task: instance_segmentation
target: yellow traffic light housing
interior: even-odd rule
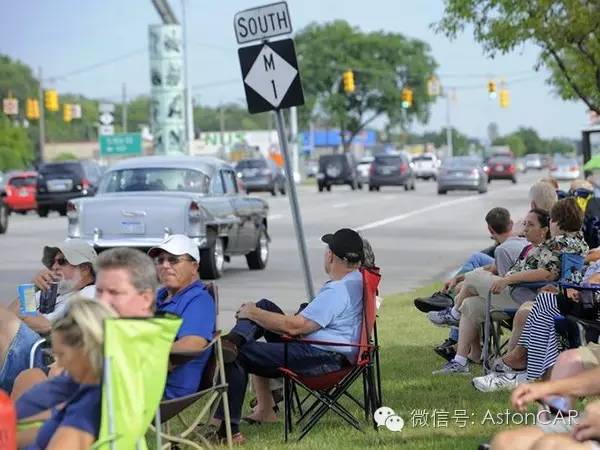
[[[348,94],[354,92],[355,88],[354,75],[352,70],[347,70],[345,71],[344,71],[342,79],[343,79],[343,86],[344,92]]]
[[[510,95],[508,89],[504,88],[500,90],[499,95],[499,101],[500,107],[504,108],[508,108],[510,103]]]
[[[402,105],[403,108],[407,109],[411,107],[413,103],[413,90],[409,88],[404,88],[401,93]]]
[[[35,120],[39,119],[40,115],[39,106],[38,100],[29,98],[26,101],[26,115],[27,119],[31,120]]]
[[[496,82],[492,80],[488,82],[488,94],[491,99],[496,98],[497,94],[497,89]]]
[[[44,100],[45,106],[47,110],[55,112],[59,110],[59,106],[58,95],[57,91],[53,89],[50,89],[45,91]]]
[[[71,104],[64,104],[63,107],[63,120],[68,123],[71,122],[72,118],[72,111]]]

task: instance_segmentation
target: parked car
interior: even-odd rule
[[[495,179],[501,179],[510,180],[514,183],[517,183],[517,175],[516,164],[514,159],[505,157],[494,157],[489,159],[486,166],[487,167],[488,183]]]
[[[68,201],[78,197],[93,196],[96,192],[101,174],[101,170],[98,164],[90,160],[81,160],[79,161],[70,161],[47,163],[41,165],[38,170],[37,189],[37,212],[40,217],[47,217],[49,210],[58,211],[60,215],[66,215]]]
[[[200,276],[205,279],[220,278],[225,263],[234,255],[245,255],[248,267],[252,270],[265,269],[269,254],[269,238],[267,226],[268,205],[265,199],[244,195],[238,190],[236,173],[233,166],[219,159],[208,157],[170,156],[151,156],[128,159],[118,163],[109,168],[101,180],[96,196],[71,200],[67,203],[68,237],[85,239],[98,250],[116,247],[135,247],[145,251],[161,242],[171,234],[185,234],[194,240],[201,252]]]
[[[437,178],[440,165],[440,161],[438,159],[434,154],[430,153],[419,155],[412,158],[412,161],[416,177],[428,180],[429,179],[437,180]]]
[[[369,182],[369,191],[379,191],[381,186],[404,186],[405,190],[415,190],[416,178],[408,156],[405,154],[383,154],[381,155],[376,155],[370,169]]]
[[[487,192],[488,177],[482,166],[481,161],[477,158],[464,156],[445,159],[440,167],[437,181],[438,185],[437,189],[439,194],[445,194],[451,190],[475,190],[482,194]]]
[[[261,158],[255,158],[251,159],[242,159],[237,163],[236,168],[237,177],[241,179],[247,193],[256,192],[270,192],[274,197],[279,192],[284,196],[286,192],[286,178],[282,169],[277,166],[273,160]]]
[[[556,158],[553,165],[551,165],[550,170],[550,175],[557,180],[565,181],[578,179],[580,177],[581,173],[579,165],[576,159],[572,158],[567,158],[563,157],[561,158]]]
[[[10,211],[25,213],[30,210],[35,210],[37,206],[36,197],[37,173],[33,171],[17,172],[7,175],[5,185],[5,191],[6,193],[5,202]]]
[[[524,156],[525,167],[525,171],[530,170],[542,170],[543,168],[543,163],[541,155],[537,154],[528,154]]]
[[[370,168],[374,158],[369,156],[370,157],[365,157],[360,160],[357,165],[358,179],[360,184],[368,184],[369,180],[369,176]]]
[[[354,157],[351,153],[343,153],[341,154],[322,155],[319,159],[319,170],[316,177],[319,192],[325,190],[330,191],[332,185],[342,185],[346,184],[350,186],[352,190],[358,189],[362,189],[362,184],[359,180]]]

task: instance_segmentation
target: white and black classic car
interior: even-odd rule
[[[233,255],[245,255],[249,269],[265,269],[269,253],[269,237],[267,227],[268,204],[263,199],[244,195],[239,192],[235,171],[231,165],[219,159],[208,157],[178,156],[148,156],[125,160],[114,165],[104,173],[95,197],[73,199],[67,205],[68,237],[85,239],[98,250],[119,247],[131,247],[146,250],[157,245],[171,234],[185,234],[197,243],[201,255],[200,276],[205,279],[215,279],[221,276],[225,262]]]

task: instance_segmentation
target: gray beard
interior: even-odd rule
[[[71,279],[61,279],[58,284],[57,291],[58,294],[61,295],[74,291],[76,287],[80,283],[81,279],[81,275],[79,273]]]

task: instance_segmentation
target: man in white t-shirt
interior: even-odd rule
[[[42,262],[46,268],[38,273],[34,278],[33,282],[39,290],[35,293],[36,307],[39,312],[41,292],[49,289],[52,282],[58,282],[56,302],[52,311],[30,315],[21,315],[19,307],[19,299],[14,300],[8,307],[0,307],[0,388],[10,393],[14,380],[19,373],[29,367],[30,352],[34,343],[40,339],[42,335],[49,332],[52,320],[60,316],[67,306],[70,299],[78,295],[90,298],[95,298],[95,277],[93,265],[97,255],[94,249],[84,241],[76,239],[62,242],[56,245],[44,247],[43,251]],[[34,367],[43,367],[43,362],[41,354],[36,354],[34,361]]]

